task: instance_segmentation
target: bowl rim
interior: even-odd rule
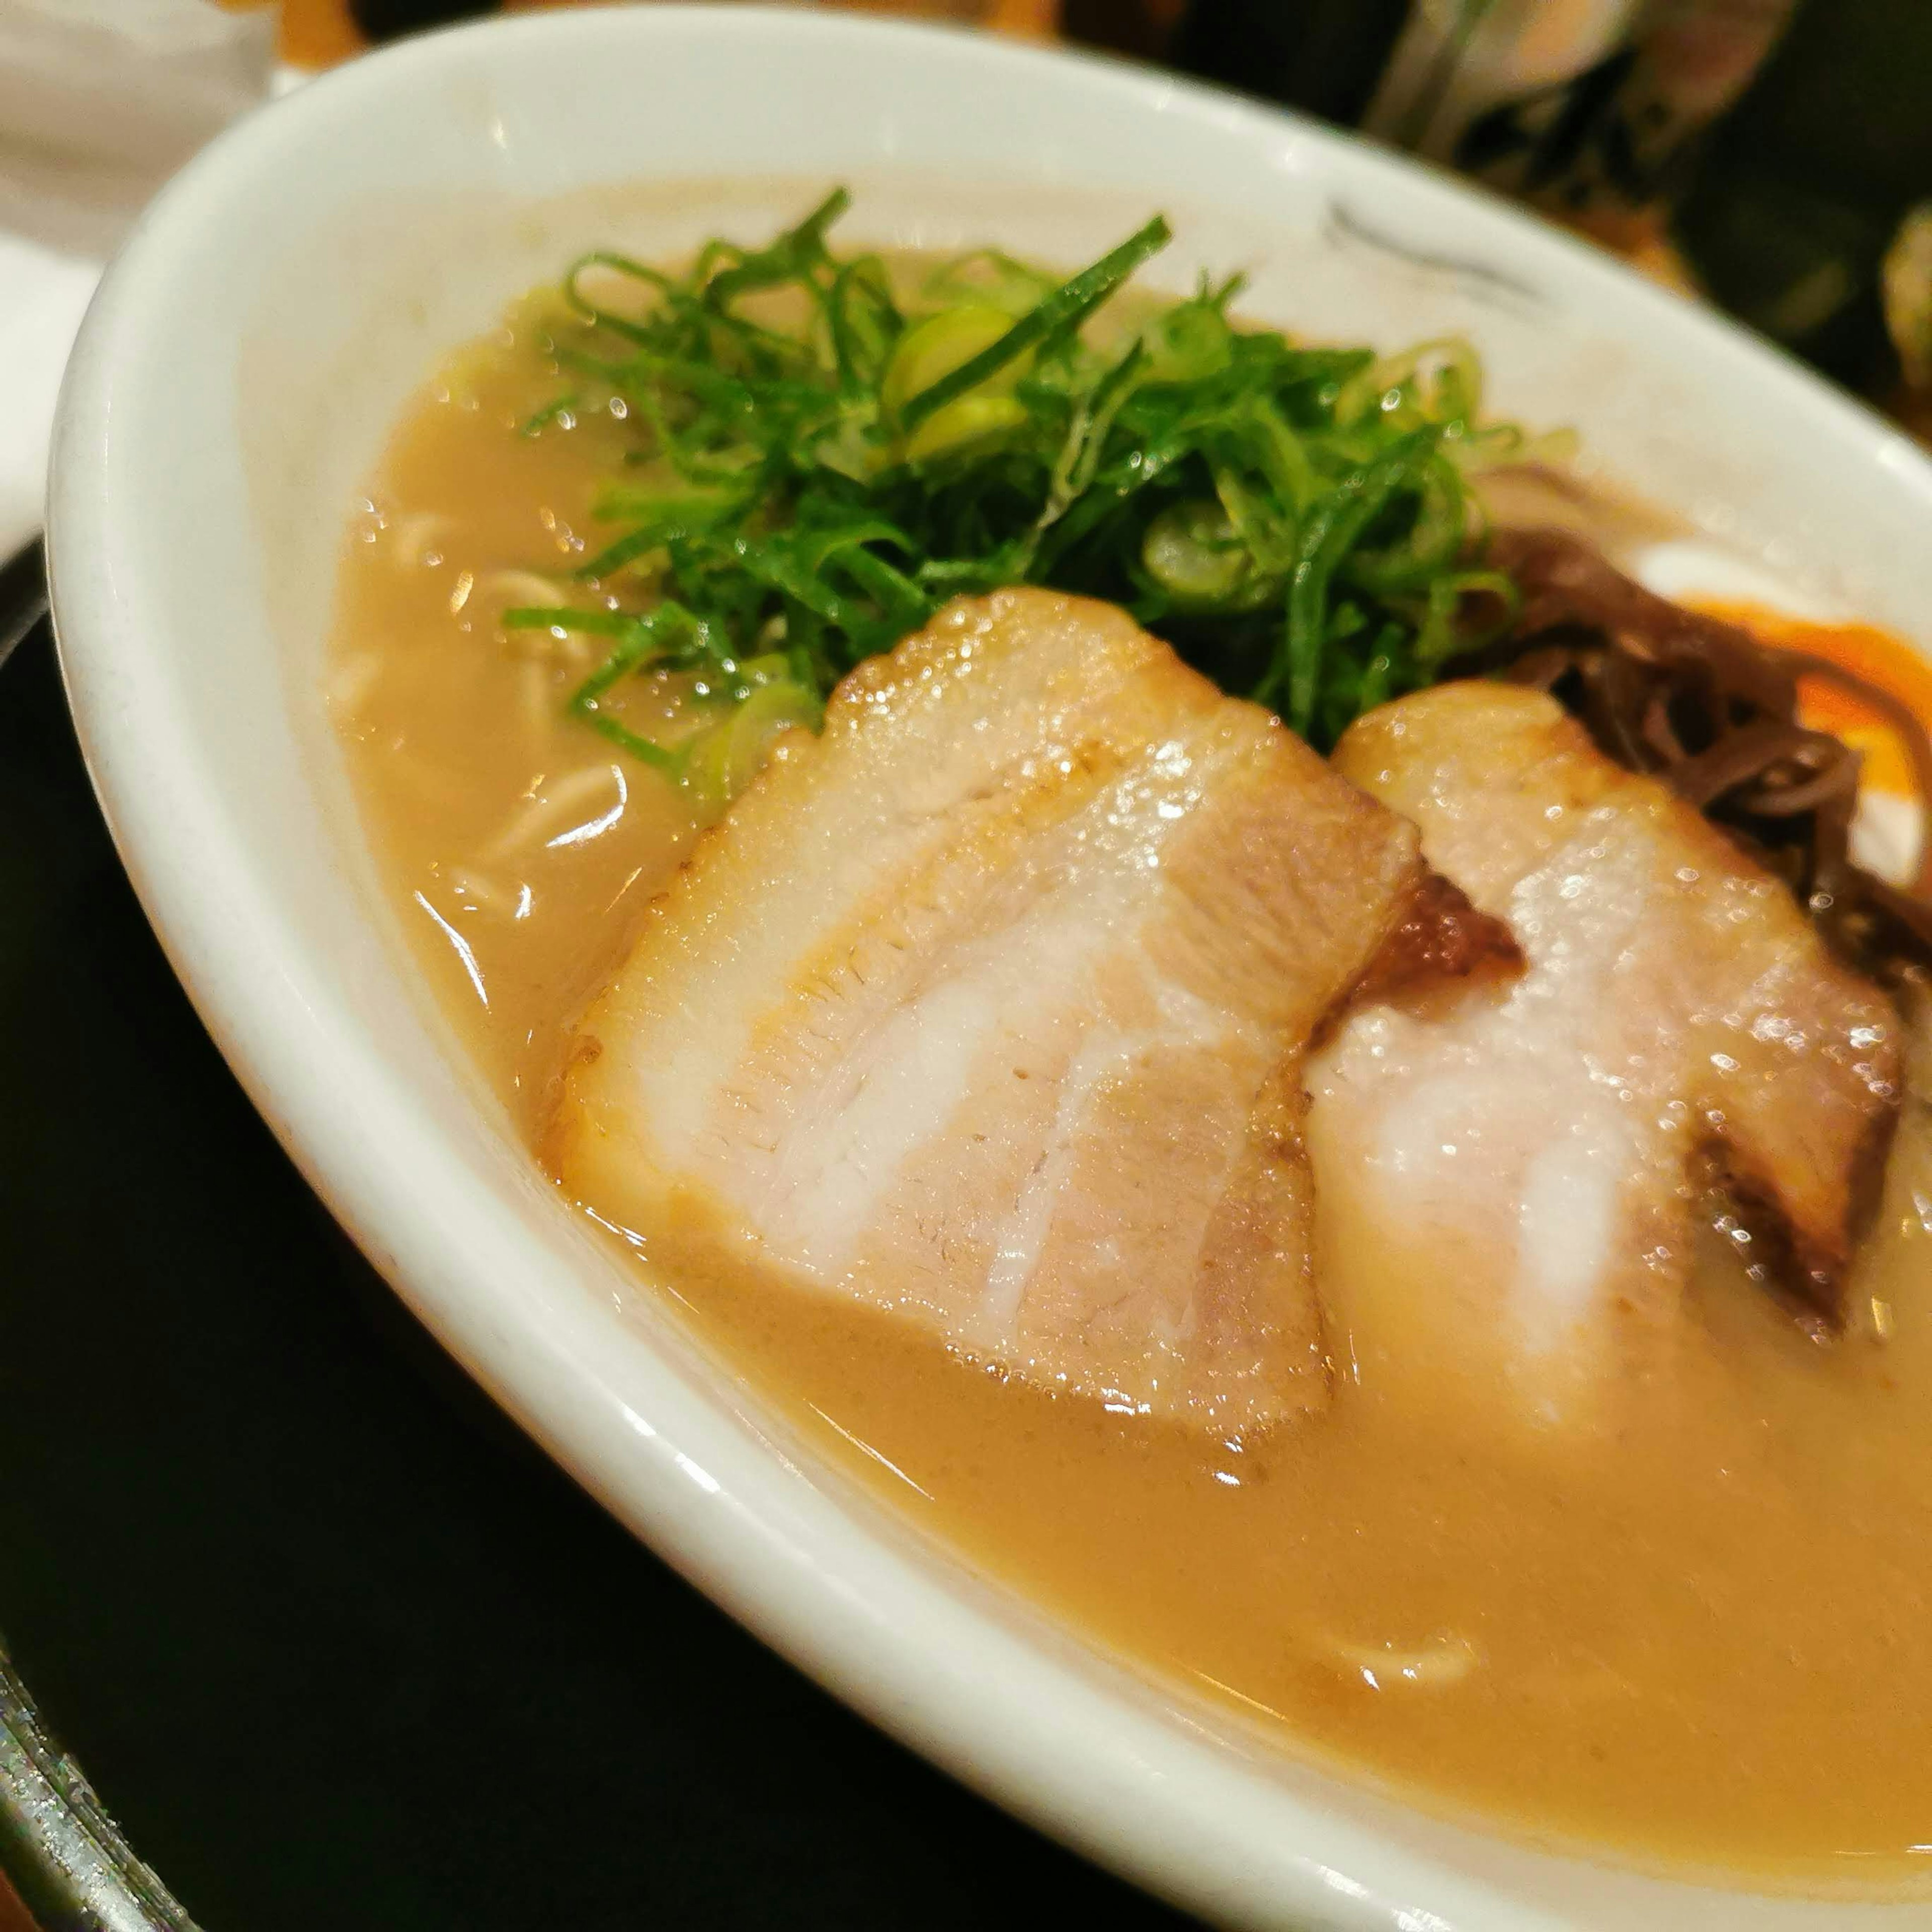
[[[1293,1797],[1182,1713],[1138,1705],[1070,1658],[1010,1629],[794,1470],[793,1486],[743,1424],[685,1386],[647,1348],[622,1346],[542,1292],[491,1300],[473,1285],[547,1260],[526,1245],[492,1254],[488,1204],[476,1201],[478,1232],[436,1252],[415,1198],[429,1168],[455,1198],[476,1193],[453,1160],[421,1143],[406,1085],[346,1028],[304,961],[288,956],[265,905],[212,883],[240,876],[218,787],[194,766],[167,683],[183,625],[124,536],[141,508],[129,478],[166,475],[122,434],[122,399],[143,367],[137,349],[154,319],[188,299],[176,259],[219,232],[224,211],[341,125],[475,50],[661,40],[770,46],[789,35],[841,42],[865,59],[934,49],[986,70],[1046,67],[1125,106],[1182,111],[1300,145],[1364,192],[1452,212],[1462,230],[1551,263],[1568,284],[1634,320],[1738,358],[1769,393],[1863,445],[1932,512],[1932,461],[1896,430],[1722,319],[1496,197],[1353,136],[1150,68],[938,26],[781,7],[651,4],[502,16],[406,40],[337,70],[227,130],[162,193],[111,265],[88,311],[62,395],[51,480],[48,543],[62,667],[92,778],[123,860],[171,962],[230,1064],[305,1175],[411,1307],[496,1398],[606,1506],[752,1630],[875,1721],[974,1787],[1142,1883],[1214,1918],[1407,1932],[1476,1924],[1520,1932],[1580,1923],[1564,1904],[1565,1875],[1644,1900],[1739,1924],[1754,1896],[1639,1874],[1439,1823],[1398,1801],[1379,1823]],[[1475,1877],[1443,1848],[1504,1844],[1538,1884]],[[417,1164],[412,1186],[382,1168],[382,1154],[407,1147]],[[551,1254],[549,1280],[562,1282],[575,1265]],[[1768,1898],[1764,1922],[1794,1922]],[[943,1639],[972,1654],[943,1661]]]

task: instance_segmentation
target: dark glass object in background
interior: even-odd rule
[[[1669,220],[1689,273],[1719,304],[1838,380],[1932,424],[1932,0],[1630,0],[1582,10],[1498,0],[1192,0],[1171,32],[1150,32],[1161,0],[1090,0],[1070,6],[1069,25],[1087,38],[1167,58],[1186,70],[1365,130],[1472,175],[1630,253],[1654,251]],[[1140,23],[1132,34],[1104,25],[1111,14]]]
[[[1715,136],[1678,215],[1678,236],[1695,272],[1723,306],[1845,383],[1882,397],[1898,376],[1879,290],[1880,264],[1911,205],[1932,195],[1932,0],[1808,0],[1778,53]]]
[[[1708,126],[1736,100],[1778,38],[1796,0],[1613,0],[1594,8],[1558,9],[1522,0],[1194,0],[1168,44],[1168,57],[1185,70],[1347,124],[1468,174],[1619,246],[1635,248],[1654,234],[1661,208],[1683,184]]]
[[[371,41],[382,42],[408,34],[480,16],[495,10],[496,0],[349,0],[349,10],[358,29]]]
[[[1573,41],[1562,72],[1534,85],[1506,82],[1496,88],[1496,98],[1466,118],[1450,111],[1448,130],[1438,122],[1417,146],[1612,245],[1633,250],[1648,242],[1694,173],[1714,126],[1736,104],[1781,37],[1795,9],[1796,0],[1636,0],[1605,32]],[[1470,53],[1506,70],[1510,39],[1492,40],[1486,10],[1470,36]],[[1528,45],[1532,22],[1527,17],[1514,32],[1518,52]],[[1400,138],[1400,128],[1385,122],[1371,130]]]

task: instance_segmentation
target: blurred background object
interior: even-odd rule
[[[1064,24],[1072,37],[1153,59],[1361,130],[1465,172],[1614,248],[1657,278],[1708,299],[1932,437],[1932,0],[1067,0]]]
[[[103,261],[152,194],[202,143],[269,92],[276,50],[272,7],[205,0],[0,0],[0,566],[39,527],[49,434],[62,369]]]
[[[163,182],[223,126],[268,93],[276,46],[272,8],[218,5],[214,0],[0,0],[0,229],[75,255],[103,256]]]
[[[1068,22],[1073,32],[1130,16],[1136,26],[1111,44],[1153,48],[1185,70],[1350,126],[1484,181],[1622,247],[1648,238],[1688,172],[1708,128],[1736,100],[1779,38],[1798,0],[1192,0],[1162,33],[1162,0],[1091,1]]]
[[[1894,313],[1924,316],[1923,296],[1915,311],[1905,290],[1923,254],[1900,232],[1914,206],[1932,196],[1932,7],[1924,0],[1809,0],[1757,84],[1717,133],[1678,212],[1678,231],[1688,258],[1712,297],[1744,321],[1844,382],[1879,398],[1894,394],[1904,371],[1889,328],[1883,279],[1888,252],[1898,244]]]
[[[1900,382],[1894,404],[1901,418],[1922,439],[1932,443],[1932,200],[1916,203],[1904,219],[1882,265],[1882,291],[1888,337],[1900,364]]]
[[[1367,131],[1458,168],[1612,242],[1628,245],[1646,237],[1687,177],[1706,131],[1742,93],[1790,18],[1796,0],[1600,0],[1552,6],[1545,0],[1465,0],[1454,8],[1417,8],[1412,14],[1364,124]]]

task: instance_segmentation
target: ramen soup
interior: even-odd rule
[[[911,1521],[1144,1667],[1268,1720],[1287,1746],[1435,1808],[1526,1834],[1760,1883],[1900,1886],[1931,1843],[1932,1155],[1912,1066],[1912,909],[1845,856],[1858,773],[1821,722],[1867,754],[1852,851],[1910,872],[1916,659],[1874,634],[1762,625],[1804,676],[1731,624],[1660,604],[1616,573],[1666,527],[1483,419],[1466,350],[1397,359],[1226,341],[1227,290],[1080,334],[1034,327],[1023,356],[989,353],[1065,289],[1006,261],[865,262],[816,310],[847,259],[808,224],[784,260],[722,248],[663,282],[608,263],[454,356],[408,409],[348,532],[331,697],[380,866],[427,974],[532,1150],[574,1198],[627,1232],[726,1358]],[[1280,446],[1187,445],[1192,480],[1137,502],[1108,439],[1178,434],[1259,366]],[[755,419],[815,382],[828,482],[776,485]]]

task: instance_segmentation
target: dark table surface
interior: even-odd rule
[[[701,1926],[972,1927],[1057,1921],[1129,1932],[1185,1922],[1007,1819],[884,1738],[738,1629],[574,1490],[438,1354],[313,1198],[236,1085],[169,972],[120,869],[85,779],[44,628],[0,669],[0,1624],[26,1682],[141,1854],[212,1932]]]

